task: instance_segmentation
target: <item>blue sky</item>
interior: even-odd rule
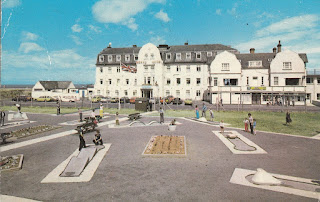
[[[1,80],[2,84],[34,84],[39,80],[70,80],[76,83],[95,83],[95,63],[97,54],[111,42],[113,47],[128,47],[134,44],[141,46],[149,42],[159,44],[180,45],[187,41],[191,44],[201,44],[216,43],[228,45],[238,49],[242,53],[248,53],[250,48],[255,48],[257,52],[271,52],[281,39],[283,49],[288,49],[301,53],[307,53],[309,60],[306,68],[313,69],[320,69],[320,1],[316,0],[233,0],[140,0],[88,0],[84,1],[74,0],[2,0],[2,25],[1,29],[2,49],[2,59]]]

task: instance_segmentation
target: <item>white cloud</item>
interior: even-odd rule
[[[82,31],[84,29],[78,24],[74,24],[71,28],[72,32],[78,32],[78,33]]]
[[[137,30],[138,29],[138,25],[135,23],[135,19],[133,18],[131,18],[121,24],[125,25],[133,31]]]
[[[164,44],[166,43],[166,40],[159,36],[155,36],[150,38],[150,42],[155,45]]]
[[[100,27],[92,25],[88,25],[89,29],[92,31],[96,32],[97,33],[101,33],[101,31]]]
[[[235,3],[230,11],[228,8],[227,13],[231,15],[236,15],[237,11],[236,13],[236,10],[238,6],[238,5],[239,4]]]
[[[273,34],[291,32],[302,30],[309,29],[316,26],[319,19],[317,15],[304,15],[302,16],[298,16],[285,19],[276,23],[274,23],[262,29],[257,31],[256,34],[259,37],[268,35]]]
[[[169,18],[167,13],[163,12],[163,10],[160,10],[159,12],[155,14],[155,17],[163,21],[164,22],[169,22],[170,20],[170,18]]]
[[[35,43],[29,42],[23,42],[25,43],[21,43],[19,49],[20,53],[21,52],[27,53],[35,51],[40,51],[45,50],[42,47]]]
[[[71,37],[75,44],[76,43],[78,45],[82,45],[82,43],[79,37],[74,35],[72,35],[71,34],[70,39]]]
[[[13,8],[18,6],[21,5],[21,1],[19,0],[2,0],[1,3],[1,7],[4,8]]]
[[[133,18],[136,14],[141,12],[146,9],[149,4],[154,3],[163,3],[166,1],[164,0],[120,0],[122,1],[116,0],[101,0],[97,2],[92,6],[92,13],[94,17],[98,22],[103,23],[112,23],[126,25],[132,30],[136,30],[138,26],[133,22],[130,23],[130,19],[131,19],[135,20]]]
[[[24,31],[26,32],[22,32],[23,40],[29,41],[32,40],[30,41],[35,41],[40,37],[37,35],[33,33],[29,32]]]
[[[216,13],[217,15],[221,15],[222,14],[222,10],[220,9],[216,9]]]

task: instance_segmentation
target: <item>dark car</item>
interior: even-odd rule
[[[22,95],[23,96],[18,96],[14,98],[12,98],[12,101],[21,101],[26,102],[27,101],[31,101],[31,97],[30,96],[26,96]]]
[[[131,100],[127,97],[123,97],[121,98],[120,99],[120,103],[129,103],[130,101]]]
[[[179,98],[174,98],[172,102],[174,104],[181,104],[184,102]]]

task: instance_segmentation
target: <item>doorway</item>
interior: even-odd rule
[[[252,104],[261,104],[261,93],[252,93]]]
[[[153,93],[152,89],[141,89],[141,93],[143,98],[148,98],[149,99],[153,97]]]

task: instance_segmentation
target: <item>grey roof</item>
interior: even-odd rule
[[[308,63],[308,59],[306,54],[304,53],[299,53],[300,58],[305,62],[303,63]]]
[[[59,89],[67,89],[72,82],[70,81],[39,81],[42,86],[46,89],[48,90]]]

